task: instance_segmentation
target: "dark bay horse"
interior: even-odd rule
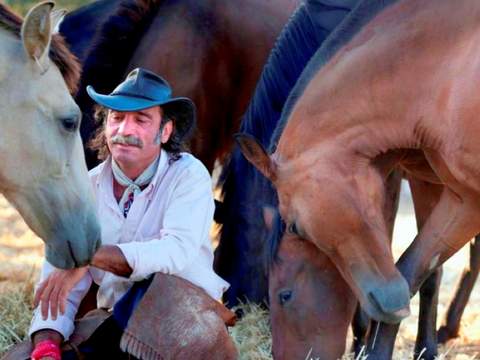
[[[197,105],[198,131],[192,142],[192,151],[212,171],[215,159],[223,158],[229,150],[232,143],[232,133],[238,129],[240,118],[245,110],[267,56],[284,24],[300,0],[265,1],[261,0],[230,1],[214,0],[197,1],[191,0],[170,1],[166,0],[125,0],[118,3],[107,19],[102,24],[85,57],[79,92],[76,99],[84,114],[81,131],[84,140],[88,139],[96,127],[92,119],[92,103],[85,91],[86,85],[92,85],[101,92],[110,92],[130,70],[136,67],[145,67],[162,75],[170,82],[176,93],[192,98]],[[96,157],[91,153],[86,156],[90,167],[97,163]]]
[[[471,154],[477,154],[478,150],[472,136],[475,132],[474,114],[478,111],[471,79],[478,73],[477,50],[479,4],[474,1],[406,1],[401,1],[375,17],[390,1],[363,1],[364,21],[352,18],[358,25],[347,43],[338,53],[317,53],[303,75],[284,115],[289,120],[279,131],[281,138],[271,158],[256,142],[245,139],[243,148],[248,158],[273,182],[279,193],[280,212],[287,223],[329,255],[370,315],[380,320],[394,322],[402,318],[408,305],[409,289],[415,293],[424,280],[442,263],[480,230],[480,223],[475,220],[478,210],[478,168]],[[417,238],[398,262],[401,276],[394,267],[391,253],[385,241],[386,233],[385,223],[379,215],[384,196],[382,188],[382,173],[399,165],[406,170],[411,178],[443,186]],[[388,346],[377,346],[378,353],[372,356],[391,356],[388,342],[396,335],[396,325],[381,325],[380,334]],[[329,102],[318,102],[324,98],[334,99]],[[356,33],[367,22],[374,17],[373,21]],[[375,161],[380,156],[384,157],[382,162]]]
[[[236,147],[222,172],[221,179],[223,198],[222,214],[223,218],[219,244],[215,255],[215,270],[232,285],[224,296],[224,301],[230,306],[235,305],[239,299],[261,303],[268,297],[267,268],[268,248],[266,244],[267,231],[262,220],[262,206],[267,205],[276,205],[276,194],[270,183],[241,154],[240,148]],[[312,56],[328,35],[345,16],[354,5],[356,0],[319,1],[313,0],[299,7],[282,32],[264,68],[249,106],[241,122],[241,131],[255,136],[263,144],[267,146],[276,127],[285,101],[303,69]]]
[[[81,7],[67,14],[61,23],[59,31],[64,37],[70,49],[83,64],[97,32],[102,25],[114,11],[118,4],[118,0],[99,0]]]

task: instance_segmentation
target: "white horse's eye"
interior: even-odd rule
[[[70,132],[74,132],[78,129],[80,122],[80,117],[78,116],[71,116],[73,117],[62,118],[61,121],[62,125],[64,128],[66,130]]]

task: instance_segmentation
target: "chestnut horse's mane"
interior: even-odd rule
[[[51,60],[54,62],[59,69],[69,89],[72,94],[76,93],[81,72],[80,65],[76,57],[69,51],[65,42],[62,36],[58,34],[53,34],[49,55]],[[4,4],[0,3],[0,27],[4,28],[20,38],[21,25],[23,21],[22,18],[13,12]]]
[[[268,152],[273,153],[276,149],[278,142],[287,123],[294,105],[303,93],[310,81],[321,68],[329,62],[329,61],[342,47],[350,42],[356,34],[378,14],[386,8],[400,0],[360,0],[357,4],[342,22],[330,35],[314,55],[299,78],[295,86],[291,92],[286,102],[279,122],[272,136]]]

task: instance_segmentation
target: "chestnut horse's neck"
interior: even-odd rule
[[[368,25],[323,68],[312,79],[294,108],[279,143],[276,156],[283,161],[314,151],[322,157],[342,162],[342,155],[370,160],[383,153],[397,149],[425,149],[443,153],[453,146],[443,142],[446,133],[453,130],[450,120],[462,113],[469,92],[473,92],[471,76],[480,71],[480,4],[472,0],[454,4],[447,0],[436,1],[426,0],[420,1],[406,0],[386,10]]]

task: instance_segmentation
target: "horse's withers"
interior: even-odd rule
[[[33,8],[27,15],[21,29],[21,40],[15,27],[17,19],[12,15],[12,23],[5,24],[14,31],[0,31],[0,38],[2,42],[0,56],[1,67],[0,78],[0,106],[2,110],[0,140],[0,190],[17,209],[33,231],[45,241],[47,260],[57,267],[70,268],[88,264],[100,243],[100,230],[96,217],[93,194],[88,176],[82,145],[78,130],[81,114],[70,93],[59,69],[49,57],[52,29],[56,26],[50,20],[53,3],[45,2]],[[5,8],[0,8],[5,14],[9,11]]]

